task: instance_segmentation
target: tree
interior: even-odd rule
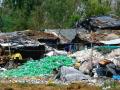
[[[104,1],[104,2],[100,0],[81,0],[84,4],[85,5],[85,9],[84,14],[85,12],[84,16],[85,15],[84,17],[87,17],[99,15],[108,15],[111,10],[110,6],[108,2],[109,1]]]
[[[4,17],[5,17],[7,18],[3,21],[5,21],[7,26],[5,27],[9,27],[11,30],[8,31],[22,30],[30,28],[31,29],[35,29],[37,30],[41,28],[39,27],[43,26],[40,24],[43,24],[43,20],[42,19],[44,18],[43,9],[41,8],[42,4],[45,1],[43,0],[5,0],[4,5],[4,11],[8,11],[6,12],[4,12]],[[12,19],[12,21],[8,21],[10,20]],[[9,25],[7,24],[8,22],[9,24]]]
[[[92,16],[101,15],[109,15],[109,11],[110,13],[111,11],[109,0],[4,0],[2,7],[3,11],[2,9],[1,21],[2,20],[4,24],[4,26],[1,26],[4,31],[10,31],[23,30],[28,29],[39,30],[47,28],[73,28],[74,25],[77,20],[82,19]],[[117,10],[118,10],[116,14],[119,15],[120,15],[118,11],[120,11],[118,6]]]
[[[75,4],[76,0],[46,0],[45,4],[45,8],[47,19],[49,20],[48,23],[49,25],[51,22],[51,27],[54,28],[66,28],[68,26],[67,23],[72,17],[73,19],[73,17],[75,13],[75,7],[76,9]]]
[[[3,22],[1,16],[0,17],[0,31],[4,32],[3,31]]]

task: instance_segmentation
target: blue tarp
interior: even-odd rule
[[[114,75],[112,78],[115,80],[120,80],[120,75],[116,75],[118,76]]]

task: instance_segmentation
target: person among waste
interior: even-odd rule
[[[118,75],[116,71],[116,67],[114,63],[111,61],[104,59],[106,60],[101,60],[98,65],[96,71],[99,77],[100,76],[105,76],[112,77],[114,75]]]

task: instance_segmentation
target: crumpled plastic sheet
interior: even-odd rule
[[[69,56],[74,57],[75,57],[78,62],[80,61],[91,60],[92,58],[92,62],[95,63],[99,62],[100,60],[104,59],[104,57],[101,53],[96,50],[89,49],[85,49],[85,50],[78,51],[71,55]]]
[[[65,66],[72,66],[74,63],[73,59],[70,58],[66,56],[52,56],[50,57],[46,57],[42,59],[34,61],[35,60],[31,60],[26,63],[23,65],[18,67],[18,68],[10,70],[8,70],[2,73],[0,73],[0,77],[25,77],[40,76],[44,76],[48,75],[48,76],[53,72],[51,71],[55,68],[57,68],[62,65]]]
[[[109,58],[116,57],[116,56],[120,56],[120,47],[119,49],[115,49],[110,53],[106,56]]]
[[[76,68],[75,70],[74,67],[68,67],[65,66],[61,67],[61,71],[60,69],[61,73],[60,71],[61,75],[61,80],[68,81],[68,82],[71,81],[69,82],[73,81],[86,80],[92,79],[90,77],[90,76],[83,74],[80,70],[79,72]]]
[[[114,50],[106,56],[107,59],[112,61],[116,66],[120,66],[120,48],[118,49],[116,49]]]

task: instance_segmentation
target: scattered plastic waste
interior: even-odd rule
[[[50,75],[51,74],[53,69],[56,68],[57,68],[63,65],[64,66],[72,66],[74,62],[73,61],[72,59],[66,56],[52,56],[50,57],[46,57],[42,59],[38,60],[31,60],[26,63],[23,65],[18,67],[18,68],[10,70],[7,70],[7,71],[0,74],[1,77],[28,77],[37,76],[41,76]]]
[[[120,75],[114,75],[112,78],[116,80],[120,80]]]

